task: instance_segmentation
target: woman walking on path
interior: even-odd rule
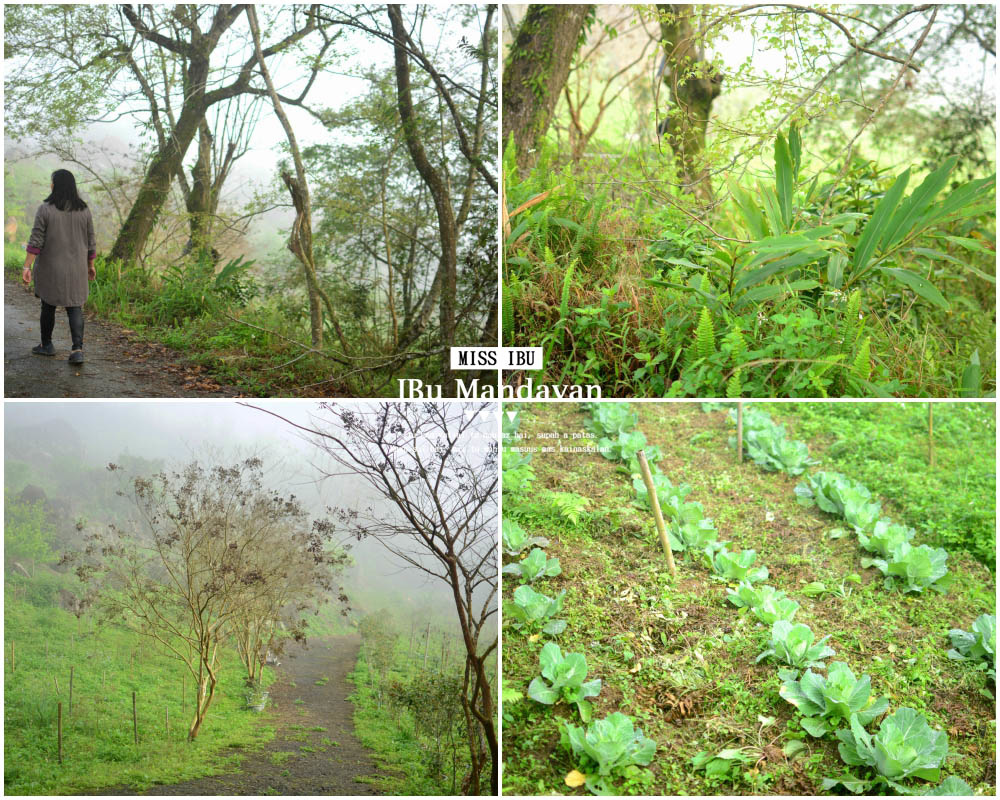
[[[53,356],[56,352],[52,342],[56,307],[65,307],[72,337],[72,351],[68,359],[70,363],[82,363],[84,321],[82,307],[89,294],[88,280],[95,280],[96,241],[91,211],[79,196],[73,174],[64,168],[52,173],[51,193],[38,208],[33,227],[26,249],[27,253],[22,279],[28,285],[34,276],[35,295],[41,299],[40,344],[32,348],[34,354]]]

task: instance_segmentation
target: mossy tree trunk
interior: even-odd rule
[[[512,137],[516,148],[518,169],[523,172],[535,163],[537,145],[547,131],[560,94],[567,80],[573,56],[577,49],[585,23],[594,9],[593,5],[537,5],[530,5],[518,29],[504,66],[503,83],[503,146],[506,147]]]

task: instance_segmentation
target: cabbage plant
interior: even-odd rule
[[[562,610],[565,589],[553,598],[537,592],[528,585],[521,585],[513,592],[513,601],[504,603],[503,613],[505,622],[509,621],[515,628],[535,631],[539,629],[548,635],[558,635],[564,631],[567,624],[565,620],[551,619]]]
[[[821,471],[806,477],[804,481],[796,486],[795,491],[799,503],[808,507],[815,504],[825,512],[842,516],[847,503],[852,500],[867,502],[871,500],[871,493],[864,485],[836,472]]]
[[[652,464],[660,458],[659,448],[652,446],[647,446],[646,436],[640,431],[634,430],[630,432],[619,432],[614,438],[606,437],[599,439],[598,446],[600,453],[609,460],[630,463],[637,458],[638,452],[644,451],[648,462]]]
[[[550,642],[543,647],[539,659],[542,677],[535,677],[528,686],[528,696],[540,703],[551,705],[561,700],[576,706],[583,722],[589,722],[592,714],[592,708],[588,698],[597,696],[601,689],[602,683],[600,679],[586,681],[587,665],[584,653],[568,653],[564,656],[557,644]]]
[[[704,550],[717,540],[717,531],[712,520],[704,516],[704,508],[700,502],[682,502],[676,495],[669,498],[668,503],[660,507],[664,517],[669,523],[668,538],[672,550],[679,551],[693,550],[697,551]]]
[[[870,533],[858,532],[858,541],[863,548],[884,558],[888,558],[897,545],[903,542],[910,542],[915,534],[915,530],[902,524],[893,523],[888,519],[880,519],[874,525]],[[862,564],[865,568],[872,565],[872,559],[862,558]]]
[[[517,556],[529,547],[544,547],[548,545],[548,539],[544,537],[529,536],[518,523],[507,518],[502,518],[502,543],[504,550],[508,555]]]
[[[738,608],[759,606],[765,597],[785,598],[785,593],[768,585],[755,586],[751,583],[742,580],[736,588],[727,592],[727,600]]]
[[[853,494],[848,496],[845,502],[842,514],[843,518],[850,524],[859,535],[873,529],[880,518],[882,508],[878,502],[869,502],[864,498]]]
[[[655,492],[661,509],[672,503],[675,497],[680,504],[692,490],[691,485],[685,484],[673,485],[668,476],[660,472],[653,472],[651,476]],[[651,510],[649,494],[644,481],[641,477],[637,477],[632,480],[634,490],[636,494],[635,504],[644,509]]]
[[[946,566],[947,551],[925,545],[914,547],[907,542],[901,542],[894,547],[889,560],[876,559],[871,563],[886,576],[885,582],[886,588],[891,588],[895,582],[900,583],[903,593],[922,592],[929,587],[941,592],[945,592],[951,579]]]
[[[586,429],[598,436],[613,436],[633,430],[638,423],[638,416],[627,403],[605,402],[591,404],[590,408],[591,416],[583,422]]]
[[[502,573],[519,577],[523,583],[531,583],[539,578],[555,576],[561,574],[561,566],[558,558],[548,558],[544,551],[536,547],[529,554],[526,558],[518,562],[509,564],[503,568]]]
[[[797,672],[784,670],[778,673],[784,682],[779,691],[782,697],[797,708],[802,715],[800,725],[813,737],[821,737],[834,730],[843,722],[849,722],[852,714],[856,715],[860,725],[866,725],[888,709],[888,700],[884,697],[876,699],[871,696],[870,678],[867,674],[858,679],[845,662],[835,661],[830,663],[826,677],[808,670],[797,680]]]
[[[835,651],[824,643],[831,637],[825,636],[817,642],[811,629],[805,623],[794,624],[786,620],[778,620],[773,624],[768,648],[757,657],[757,663],[766,658],[772,658],[798,668],[819,668],[824,666],[823,659],[835,655]]]
[[[788,439],[783,426],[774,423],[767,413],[751,407],[744,412],[743,428],[744,450],[746,456],[767,471],[782,471],[792,475],[801,475],[808,466],[817,462],[810,459],[807,446],[804,442]],[[729,412],[729,418],[735,425],[737,418],[737,413],[735,409]],[[730,447],[735,447],[735,437],[730,437]]]
[[[747,455],[757,464],[767,471],[781,471],[794,476],[803,474],[807,467],[818,462],[810,458],[808,448],[804,442],[786,438],[782,426],[777,426],[771,431],[752,431],[745,437]]]
[[[954,660],[980,662],[976,665],[978,669],[987,669],[990,676],[995,679],[996,621],[995,615],[984,614],[974,621],[971,633],[960,629],[953,629],[949,631],[952,647],[947,654],[949,658]]]
[[[778,620],[792,621],[800,606],[798,602],[791,598],[785,597],[778,598],[773,595],[763,598],[760,604],[751,608],[751,612],[762,622],[772,626]]]
[[[711,563],[717,577],[727,581],[743,581],[751,583],[767,580],[769,573],[767,567],[752,568],[756,558],[756,552],[752,550],[743,550],[739,552],[730,552],[723,546],[718,552],[710,556]]]
[[[586,777],[586,788],[594,794],[603,795],[617,794],[609,780],[631,767],[649,765],[656,751],[656,743],[643,735],[641,730],[635,727],[631,718],[620,712],[614,712],[602,720],[596,720],[586,730],[568,723],[563,728],[562,743],[577,759]]]
[[[823,780],[823,789],[830,789],[842,784],[855,793],[868,792],[880,786],[887,786],[902,794],[913,794],[913,789],[899,782],[912,777],[935,782],[940,778],[940,767],[948,753],[948,738],[946,733],[931,728],[924,717],[915,710],[903,707],[882,721],[878,732],[873,736],[867,733],[857,715],[851,714],[849,729],[840,729],[835,733],[840,742],[838,748],[842,759],[847,765],[871,768],[877,775],[871,779],[860,779],[850,775],[843,777]]]

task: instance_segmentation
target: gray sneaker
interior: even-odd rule
[[[32,353],[35,354],[49,356],[53,356],[57,353],[52,343],[45,345],[40,344],[32,347]]]
[[[84,356],[82,350],[73,350],[68,358],[68,362],[72,364],[80,364],[84,362]]]

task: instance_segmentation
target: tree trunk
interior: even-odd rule
[[[212,172],[212,136],[207,120],[203,117],[199,126],[198,143],[198,158],[192,170],[192,180],[191,189],[186,199],[186,205],[189,217],[189,239],[184,252],[194,252],[197,256],[210,247],[211,241],[211,216],[214,209],[211,172]],[[213,264],[216,259],[213,252]]]
[[[190,68],[193,78],[190,82],[192,90],[185,98],[183,109],[169,140],[153,157],[135,201],[108,255],[111,260],[120,260],[126,267],[135,264],[139,258],[161,210],[167,199],[173,177],[182,167],[183,158],[205,116],[204,91],[208,67],[207,59],[204,64],[204,70],[194,64]]]
[[[282,178],[291,195],[296,211],[296,216],[289,239],[288,247],[302,263],[305,274],[309,297],[311,337],[313,348],[322,346],[323,320],[320,300],[323,300],[341,345],[346,354],[349,348],[332,305],[319,284],[316,269],[312,244],[311,219],[311,202],[304,168],[296,137],[282,106],[266,65],[261,45],[259,26],[253,4],[247,6],[246,11],[253,38],[259,69],[265,81],[272,104],[286,134],[296,170],[295,180],[286,172],[282,172]]]
[[[455,317],[457,286],[457,254],[458,230],[448,182],[430,162],[417,132],[416,119],[411,96],[409,58],[405,47],[406,31],[403,21],[401,7],[397,5],[387,5],[394,38],[394,61],[397,91],[397,109],[401,119],[403,136],[414,165],[433,197],[438,223],[441,253],[435,284],[440,276],[439,321],[441,332],[441,344],[445,348],[441,363],[443,396],[454,395],[454,376],[450,368],[450,348],[454,343],[456,323]]]
[[[712,198],[710,172],[701,160],[712,103],[721,91],[722,76],[704,60],[704,49],[692,22],[695,7],[689,4],[661,5],[656,6],[660,13],[661,43],[664,53],[661,69],[662,78],[670,93],[671,107],[668,118],[661,123],[659,133],[666,135],[673,151],[679,180],[683,191],[692,193],[702,201],[710,202]]]
[[[518,29],[504,66],[502,91],[503,95],[503,147],[507,146],[511,138],[516,149],[518,170],[525,173],[536,161],[535,149],[547,132],[553,113],[568,76],[573,56],[579,44],[584,24],[595,6],[588,5],[530,5]]]

